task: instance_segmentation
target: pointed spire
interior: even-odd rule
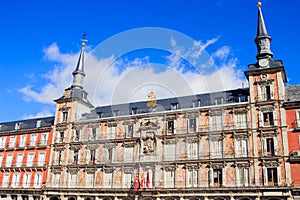
[[[257,31],[257,35],[254,41],[255,41],[258,50],[257,59],[262,58],[271,58],[273,57],[273,53],[271,52],[270,47],[271,37],[268,35],[264,20],[261,8],[262,3],[260,2],[257,3],[258,9],[258,16]]]
[[[81,36],[83,37],[81,41],[82,41],[81,46],[81,50],[78,61],[75,71],[71,74],[73,74],[73,82],[72,86],[73,88],[76,87],[83,88],[83,80],[85,76],[84,69],[84,48],[86,44],[87,40],[86,39],[86,33],[85,33]]]

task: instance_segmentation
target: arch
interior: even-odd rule
[[[163,200],[179,200],[179,198],[177,197],[165,197],[167,198],[163,198]]]
[[[265,198],[265,200],[285,200],[285,198],[275,197],[267,197],[269,198]]]
[[[145,198],[141,198],[141,200],[153,200],[153,198],[151,197],[143,197]]]
[[[192,200],[203,200],[203,198],[201,197],[189,197],[185,199]]]
[[[252,200],[254,198],[248,197],[241,197],[237,198],[237,200]]]
[[[61,199],[57,196],[52,196],[48,199],[51,200],[59,200]]]
[[[113,197],[103,197],[103,200],[113,200],[115,198]]]
[[[95,200],[95,198],[90,196],[89,197],[85,197],[84,200]]]
[[[75,196],[70,196],[66,199],[71,200],[77,200],[77,197]]]
[[[226,197],[215,197],[214,200],[228,200],[228,198]]]

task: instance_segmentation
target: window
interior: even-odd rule
[[[268,155],[272,156],[275,155],[274,143],[274,139],[272,138],[267,138],[266,141],[267,149],[266,147],[267,152],[267,156]]]
[[[2,136],[1,138],[0,136],[0,148],[5,148],[6,142],[6,136]]]
[[[187,172],[186,177],[186,186],[189,187],[197,187],[198,181],[198,170],[192,168],[188,168],[186,174]]]
[[[222,115],[213,115],[211,116],[210,117],[210,130],[214,131],[215,130],[222,130],[222,123],[223,125]]]
[[[68,118],[68,113],[69,112],[66,111],[62,112],[62,121],[60,122],[67,122]]]
[[[2,187],[8,187],[9,183],[10,174],[4,174],[4,176],[2,182]]]
[[[80,137],[80,130],[78,129],[76,129],[74,133],[74,141],[79,141]]]
[[[0,168],[2,165],[4,155],[2,154],[0,154]]]
[[[41,138],[40,145],[47,145],[48,135],[48,133],[42,133]]]
[[[26,141],[26,135],[20,135],[20,138],[19,147],[25,147]]]
[[[97,134],[97,128],[92,128],[91,130],[91,134],[90,138],[92,141],[98,139],[96,138]]]
[[[247,157],[248,155],[248,140],[245,138],[238,138],[240,139],[236,139],[235,142],[235,156],[238,157]]]
[[[211,138],[210,145],[210,152],[211,158],[221,158],[223,154],[223,143],[222,139],[216,138]]]
[[[78,163],[78,159],[79,151],[78,150],[74,150],[73,155],[73,162],[71,163],[76,164]]]
[[[131,188],[132,174],[130,173],[124,172],[122,175],[122,187],[125,188]]]
[[[38,156],[38,166],[44,166],[46,153],[44,152],[40,152]]]
[[[214,186],[222,186],[223,182],[222,177],[222,169],[213,169],[213,178]]]
[[[105,170],[103,174],[103,188],[111,188],[112,186],[112,170]]]
[[[13,158],[13,154],[8,154],[6,160],[6,167],[11,167]]]
[[[30,187],[31,178],[31,174],[27,173],[25,175],[24,173],[23,180],[23,187],[26,188]]]
[[[165,184],[164,182],[165,188],[174,188],[175,184],[175,171],[173,170],[168,171],[170,170],[166,171],[165,172]]]
[[[192,106],[193,108],[198,107],[202,106],[201,105],[201,101],[199,100],[194,101],[192,102]]]
[[[133,115],[138,114],[138,108],[132,108],[131,113]]]
[[[107,127],[107,139],[114,139],[116,137],[117,131],[117,124],[108,124]]]
[[[14,148],[15,147],[16,137],[17,136],[10,136],[9,148]]]
[[[169,135],[175,134],[175,120],[168,120],[166,124],[166,134]]]
[[[53,175],[53,180],[52,184],[53,182],[52,186],[58,187],[60,183],[60,176],[62,176],[58,173],[54,174]]]
[[[188,120],[188,133],[195,133],[197,131],[196,126],[197,128],[197,123],[195,122],[197,122],[196,118],[191,118],[189,119]]]
[[[42,121],[41,120],[37,120],[36,123],[36,128],[37,128],[41,127],[41,123]]]
[[[71,172],[73,173],[69,174],[69,185],[72,186],[76,186],[77,182],[77,173],[75,172]]]
[[[32,146],[36,146],[36,144],[37,134],[31,134],[30,139],[30,144],[28,145]]]
[[[179,106],[178,107],[178,103],[172,103],[171,106],[171,110],[177,110]]]
[[[111,163],[113,160],[114,149],[112,148],[105,148],[105,155],[106,161],[107,163]]]
[[[62,156],[62,151],[58,151],[56,152],[55,153],[55,158],[56,158],[54,162],[55,162],[56,165],[61,165],[62,163],[62,159],[60,158],[62,158],[61,154]]]
[[[277,168],[267,168],[267,175],[268,185],[270,186],[274,186],[278,185],[278,181]]]
[[[273,112],[265,112],[267,113],[263,113],[263,122],[264,126],[273,126],[274,124]]]
[[[165,144],[165,145],[164,151],[165,161],[171,161],[175,160],[176,150],[176,146],[175,142],[171,142],[173,143],[169,143]]]
[[[126,137],[129,138],[133,137],[134,131],[134,124],[128,124],[126,127],[126,131],[125,129],[126,133]]]
[[[15,130],[19,130],[21,125],[21,124],[22,123],[18,122],[16,123],[15,124]]]
[[[90,151],[90,157],[89,160],[90,158],[89,162],[92,164],[95,164],[95,157],[96,159],[95,153],[96,153],[95,149],[88,150]]]
[[[224,98],[222,97],[217,97],[219,98],[215,98],[215,105],[219,105],[224,103]]]
[[[124,156],[123,161],[126,163],[132,163],[133,161],[133,157],[134,147],[132,146],[128,146],[124,148]]]
[[[41,186],[42,182],[42,174],[41,173],[37,173],[35,174],[34,183],[34,187],[36,187],[36,188]]]
[[[266,101],[273,99],[274,97],[273,85],[271,84],[267,85],[263,85],[258,88],[262,91],[258,91],[261,92],[261,99],[259,100]]]
[[[118,117],[120,113],[120,111],[118,110],[114,110],[113,113],[113,117]]]
[[[198,156],[198,142],[196,141],[188,141],[187,146],[187,154],[188,158],[197,158]]]
[[[237,175],[238,176],[237,179],[238,180],[237,183],[239,186],[248,186],[249,184],[249,179],[250,181],[249,176],[250,178],[249,169],[250,168],[239,167],[236,169],[238,170]]]
[[[34,153],[28,153],[27,161],[27,165],[28,167],[33,166],[34,158]]]
[[[242,129],[247,128],[247,114],[245,113],[237,113],[234,115],[235,123],[235,128],[238,129]]]
[[[64,137],[65,133],[64,132],[60,132],[59,134],[60,138],[59,137],[59,142],[64,142]]]
[[[16,174],[13,174],[12,180],[11,187],[15,188],[19,186],[20,176],[20,174],[18,173],[14,173]]]
[[[88,187],[90,187],[94,185],[94,173],[92,173],[88,172],[85,177],[86,181],[85,179],[85,185]]]
[[[300,110],[297,110],[296,113],[296,126],[294,127],[299,128],[300,128]]]
[[[17,167],[21,167],[22,165],[24,154],[22,153],[18,153],[17,157],[16,166]]]

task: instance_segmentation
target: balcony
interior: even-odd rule
[[[300,162],[300,150],[292,150],[289,155],[290,161],[291,162],[295,162],[293,163],[298,162],[296,163]]]
[[[300,131],[300,121],[298,121],[300,120],[296,121],[293,123],[292,124],[293,131]]]

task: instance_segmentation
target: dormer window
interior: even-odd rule
[[[178,103],[172,103],[171,106],[171,110],[177,110],[178,108]]]
[[[215,105],[219,105],[224,103],[224,98],[222,97],[218,97],[216,98],[215,99]]]
[[[120,112],[119,110],[115,110],[114,109],[113,114],[114,117],[118,117]]]
[[[138,108],[132,108],[131,113],[133,115],[138,114]]]
[[[41,125],[42,120],[41,122],[41,120],[37,120],[36,124],[36,128],[39,128]]]
[[[195,108],[196,107],[200,107],[201,105],[201,101],[200,100],[196,100],[192,102],[192,107]]]
[[[20,124],[21,126],[20,122],[16,122],[18,123],[15,123],[15,130],[19,130],[20,128]]]

